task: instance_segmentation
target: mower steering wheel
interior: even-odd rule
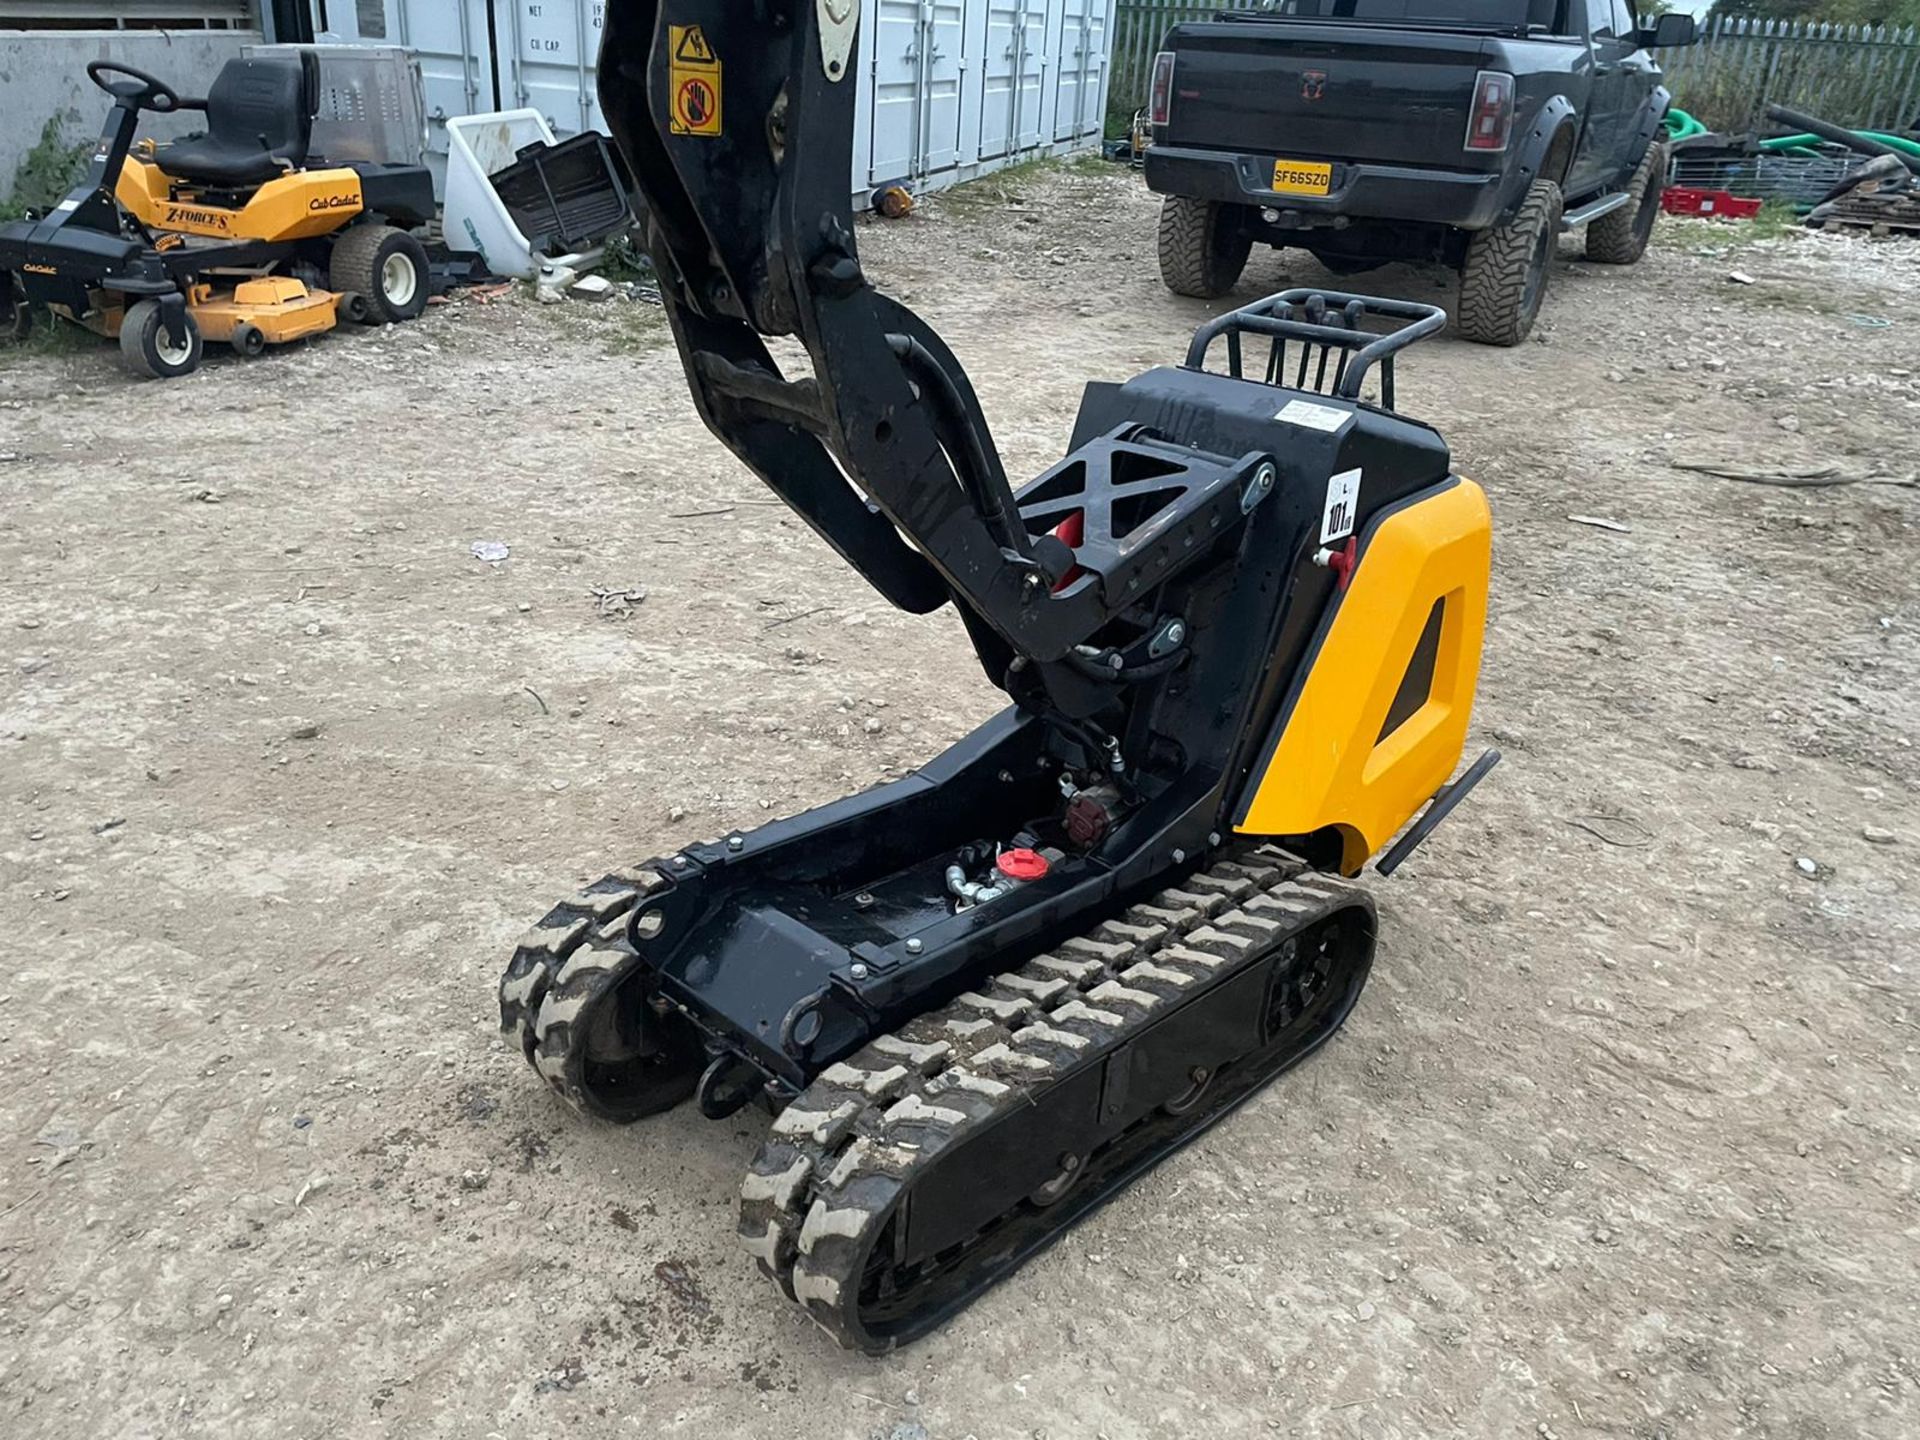
[[[168,113],[180,108],[180,97],[169,85],[148,73],[131,66],[111,61],[94,61],[87,65],[86,72],[90,80],[119,101],[131,102],[133,108]],[[111,81],[104,78],[108,74],[125,75],[129,80]]]

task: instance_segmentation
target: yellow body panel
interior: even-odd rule
[[[165,174],[156,164],[128,157],[116,187],[116,200],[150,229],[227,240],[289,241],[331,234],[363,209],[360,178],[351,168],[291,172],[261,184],[241,208],[212,205]]]
[[[1367,538],[1347,590],[1316,652],[1237,832],[1265,836],[1299,836],[1332,829],[1343,838],[1342,871],[1351,875],[1448,781],[1463,752],[1484,634],[1491,552],[1491,515],[1482,489],[1464,479],[1388,515]],[[1426,699],[1387,733],[1382,733],[1438,600],[1444,602]]]

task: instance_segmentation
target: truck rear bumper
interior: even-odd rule
[[[1303,228],[1335,222],[1338,217],[1424,222],[1465,229],[1483,229],[1493,224],[1502,210],[1501,175],[1334,161],[1330,192],[1326,197],[1276,192],[1270,188],[1274,157],[1154,144],[1145,152],[1145,176],[1150,189],[1161,193],[1293,212],[1282,223]]]

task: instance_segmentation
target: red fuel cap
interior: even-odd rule
[[[1032,849],[1019,848],[1008,850],[1000,854],[996,861],[996,867],[1003,876],[1018,882],[1026,882],[1039,879],[1049,873],[1050,865],[1046,858]]]

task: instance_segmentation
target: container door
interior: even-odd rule
[[[913,178],[919,153],[921,68],[920,5],[917,0],[879,0],[874,9],[874,42],[871,124],[872,163],[871,176],[874,185]]]
[[[1042,132],[1042,83],[1044,74],[1047,12],[1046,0],[988,0],[985,18],[980,159],[995,158],[1039,145]]]
[[[387,0],[389,40],[413,49],[420,65],[427,123],[428,152],[442,156],[448,152],[446,121],[451,117],[484,112],[497,108],[491,57],[488,50],[486,0]]]
[[[874,183],[913,179],[957,165],[961,153],[962,78],[966,69],[965,0],[880,0],[876,7],[872,97],[872,176]]]
[[[857,87],[855,106],[853,144],[849,160],[849,184],[856,211],[860,210],[870,196],[875,179],[872,172],[874,83],[874,39],[871,21],[860,25],[856,35],[856,47],[852,56],[852,78]]]
[[[1054,49],[1058,59],[1056,105],[1052,140],[1068,141],[1100,132],[1104,121],[1100,108],[1108,41],[1107,18],[1109,0],[1060,0],[1059,22]]]
[[[594,69],[606,10],[604,0],[494,0],[495,45],[503,108],[531,107],[539,111],[559,138],[606,127],[598,112]]]
[[[931,0],[921,7],[926,61],[922,91],[923,141],[919,171],[922,176],[958,165],[961,147],[962,78],[966,68],[965,0]]]

